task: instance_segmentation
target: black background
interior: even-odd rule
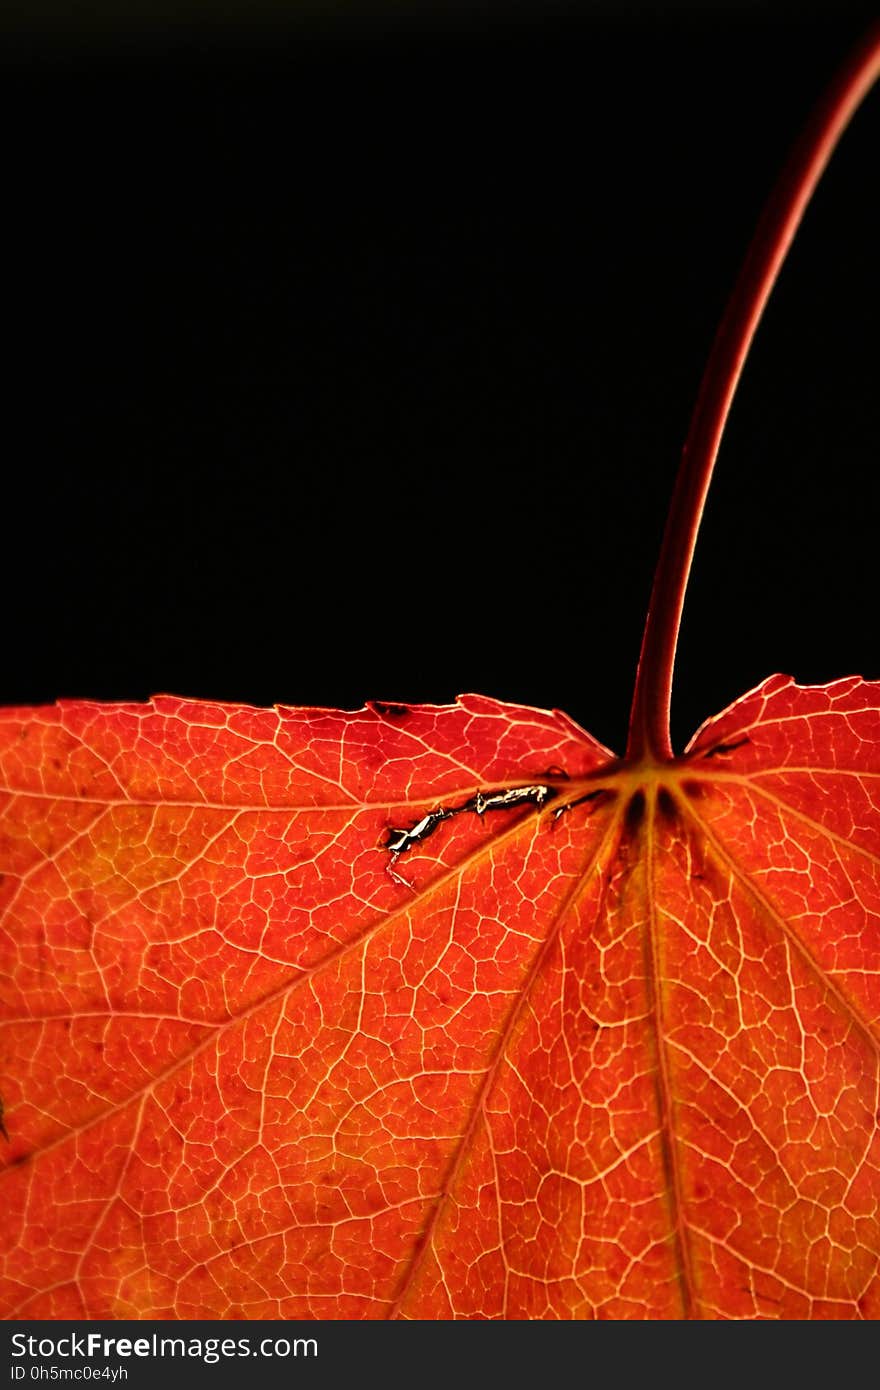
[[[72,697],[139,700],[159,691],[253,703],[358,705],[366,698],[442,702],[467,689],[567,711],[613,748],[622,748],[641,629],[669,492],[705,356],[759,211],[788,148],[831,73],[866,26],[871,10],[666,12],[535,4],[477,10],[284,22],[261,11],[249,24],[196,22],[8,32],[2,75],[6,103],[4,311],[7,344],[2,702],[29,703]],[[855,672],[877,678],[877,357],[880,99],[875,95],[847,135],[800,233],[750,359],[718,467],[685,611],[673,711],[675,740],[774,670],[812,683]]]

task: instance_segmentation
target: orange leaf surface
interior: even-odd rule
[[[854,678],[811,689],[776,676],[704,726],[685,757],[665,766],[621,764],[564,716],[467,696],[449,708],[375,705],[359,712],[248,708],[160,698],[145,706],[76,704],[2,713],[2,1090],[9,1141],[3,1178],[2,1304],[6,1317],[873,1317],[880,1311],[880,1137],[877,1124],[880,991],[880,688]],[[461,808],[395,856],[385,842],[438,808]],[[547,797],[475,809],[474,796],[539,786]]]

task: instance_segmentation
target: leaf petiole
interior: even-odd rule
[[[794,235],[825,168],[848,123],[880,75],[880,24],[874,26],[843,66],[808,123],[768,201],[716,335],[702,379],[672,497],[651,594],[638,665],[630,717],[626,759],[631,762],[667,762],[673,757],[670,733],[670,702],[674,663],[684,599],[703,510],[726,421],[750,346]]]

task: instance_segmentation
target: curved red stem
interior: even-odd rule
[[[843,132],[880,73],[880,27],[876,25],[849,58],[814,113],[769,199],[719,328],[703,376],[676,481],[651,594],[633,696],[626,758],[665,761],[672,757],[669,718],[672,677],[682,609],[699,526],[724,427],[747,354],[768,299],[804,211]]]

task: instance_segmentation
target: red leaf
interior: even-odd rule
[[[686,759],[663,769],[618,767],[565,717],[468,696],[449,708],[373,707],[357,713],[251,709],[161,698],[146,706],[71,705],[3,714],[4,1084],[11,1164],[4,1191],[5,1313],[33,1317],[438,1317],[871,1315],[878,1293],[877,1019],[880,1012],[880,689],[855,679],[806,690],[776,677],[703,727]],[[386,833],[483,791],[536,784],[558,793],[547,805],[459,812],[399,857],[395,879]]]
[[[878,1318],[880,1309],[880,686],[855,677],[812,688],[775,676],[705,725],[681,759],[669,747],[668,708],[678,622],[699,519],[736,378],[786,247],[831,149],[880,67],[876,39],[844,72],[770,206],[709,362],[672,507],[647,622],[625,757],[616,758],[563,716],[468,695],[449,708],[376,704],[359,711],[249,708],[161,697],[146,705],[66,704],[0,712],[0,1063],[4,1109],[0,1306],[6,1317],[485,1318],[615,1317]]]

